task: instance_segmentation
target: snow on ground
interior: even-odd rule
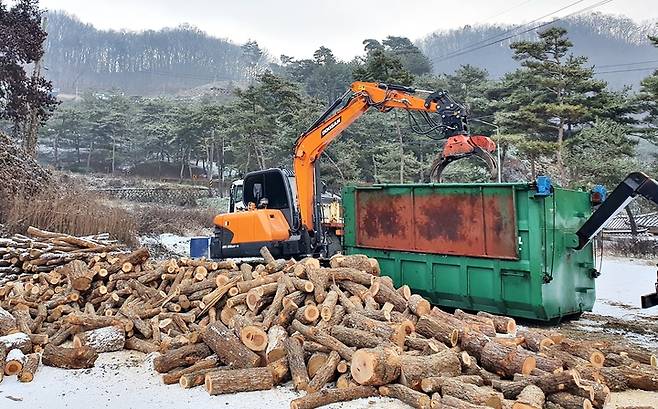
[[[154,236],[143,236],[138,239],[141,245],[149,247],[149,249],[160,248],[162,251],[163,255],[180,257],[189,256],[190,237],[187,237],[167,233]],[[159,254],[156,250],[156,258]]]
[[[208,395],[204,388],[183,389],[177,385],[164,385],[159,377],[145,361],[143,354],[131,351],[101,354],[94,368],[82,370],[66,370],[42,366],[37,373],[32,383],[19,383],[15,377],[6,377],[0,385],[0,409],[145,409],[149,408],[166,409],[190,409],[213,408],[252,409],[264,408],[271,409],[288,409],[290,401],[299,396],[289,385],[278,387],[273,390],[214,396]],[[407,406],[387,398],[372,398],[328,406],[328,408],[359,409],[373,408],[394,409],[401,409]]]
[[[596,287],[597,299],[592,312],[596,314],[611,316],[618,318],[629,319],[640,316],[650,317],[648,316],[658,317],[658,307],[645,310],[641,309],[640,297],[655,290],[656,274],[657,268],[655,262],[608,257],[604,257],[601,268],[601,276],[596,279]]]

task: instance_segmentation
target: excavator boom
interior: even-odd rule
[[[316,209],[318,204],[315,166],[316,162],[326,147],[363,114],[371,108],[384,112],[396,109],[423,113],[431,129],[423,131],[417,130],[418,134],[439,130],[449,141],[445,147],[455,147],[450,141],[459,139],[471,147],[460,150],[455,148],[453,152],[446,155],[445,149],[441,158],[443,162],[438,165],[442,169],[453,160],[482,152],[493,152],[496,144],[487,137],[483,136],[472,137],[468,135],[466,109],[451,99],[445,91],[428,92],[425,98],[414,95],[421,92],[411,87],[367,82],[354,82],[350,90],[340,98],[303,134],[299,137],[294,149],[293,169],[295,173],[301,220],[309,231],[317,229],[318,213]],[[426,114],[435,112],[441,120],[435,121]],[[477,142],[469,142],[471,138],[477,138]],[[495,167],[493,160],[489,165]]]

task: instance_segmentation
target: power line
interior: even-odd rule
[[[491,40],[506,35],[524,27],[526,27],[536,22],[548,17],[582,2],[586,0],[578,0],[567,5],[557,10],[537,18],[531,21],[518,26],[513,27],[501,33],[495,35],[475,42],[467,45],[457,50],[451,52],[441,57],[439,61],[443,59],[451,58],[454,54],[462,52]]]
[[[658,62],[658,60],[647,60],[645,61],[641,61],[625,63],[613,64],[609,64],[596,66],[596,68],[608,68],[617,67],[628,66],[652,63]]]
[[[555,23],[569,17],[585,12],[589,11],[597,7],[604,5],[613,1],[614,0],[604,0],[579,10],[571,13],[562,17],[557,18],[549,22],[546,22],[519,32],[515,34],[504,37],[472,49],[463,51],[438,60],[437,62],[440,62],[449,59],[472,52],[487,47],[529,32],[538,29]]]
[[[627,69],[623,69],[607,71],[594,72],[594,74],[600,75],[601,74],[624,73],[623,72],[643,71],[652,70],[657,70],[658,66],[656,67],[635,68]]]

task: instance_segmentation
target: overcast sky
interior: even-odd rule
[[[119,29],[138,30],[177,26],[183,23],[189,23],[215,36],[229,39],[237,43],[242,43],[250,39],[256,40],[274,56],[285,54],[299,58],[311,56],[313,51],[322,45],[330,47],[339,58],[348,59],[363,52],[361,41],[366,38],[380,39],[388,35],[406,36],[414,40],[436,30],[456,28],[469,24],[492,23],[518,23],[527,22],[553,12],[578,0],[314,0],[55,0],[41,0],[42,7],[52,10],[64,10],[79,17],[82,21],[103,29]],[[638,21],[658,20],[658,0],[615,0],[594,10],[608,13],[626,15]],[[563,16],[594,4],[598,0],[582,0],[577,4],[554,15]]]

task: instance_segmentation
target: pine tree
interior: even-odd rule
[[[512,131],[526,134],[531,138],[556,141],[556,160],[560,169],[564,169],[563,148],[565,139],[573,132],[574,128],[593,119],[591,102],[605,90],[606,82],[594,79],[592,68],[586,67],[587,58],[568,53],[573,44],[566,36],[566,29],[554,27],[541,32],[537,41],[524,41],[512,43],[511,47],[514,51],[514,58],[520,61],[523,68],[506,79],[511,89],[506,102],[508,103],[506,119],[514,123]]]

